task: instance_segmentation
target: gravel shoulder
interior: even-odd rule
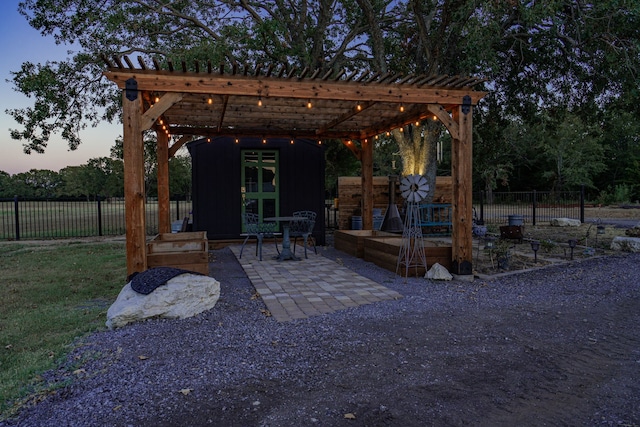
[[[470,282],[432,282],[421,279],[401,279],[374,265],[328,248],[321,253],[402,294],[402,299],[361,306],[328,315],[282,323],[261,314],[262,301],[253,297],[254,289],[229,249],[214,250],[210,274],[222,283],[222,296],[214,309],[187,320],[152,320],[115,330],[98,332],[79,341],[65,363],[44,377],[52,384],[52,392],[25,406],[16,419],[0,422],[0,426],[163,426],[186,425],[249,426],[385,426],[640,425],[640,253],[600,257],[504,277]]]

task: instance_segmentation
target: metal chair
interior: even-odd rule
[[[313,246],[315,254],[317,255],[317,250],[314,239],[312,235],[317,215],[314,211],[297,211],[293,213],[293,217],[301,217],[305,219],[297,221],[291,221],[290,236],[294,238],[294,248],[293,252],[295,253],[297,238],[299,237],[303,238],[303,242],[305,253],[305,258],[308,258],[307,251],[308,241],[310,241]]]
[[[240,235],[245,238],[241,248],[239,258],[241,258],[245,245],[250,238],[256,238],[256,256],[260,255],[258,260],[262,261],[262,245],[264,238],[273,238],[277,252],[280,254],[277,243],[277,237],[282,235],[278,231],[276,223],[261,223],[257,214],[253,213],[246,213],[242,215],[245,232]]]

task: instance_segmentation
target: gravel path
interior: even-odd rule
[[[183,321],[154,320],[92,335],[79,343],[64,366],[44,378],[60,387],[0,426],[355,426],[469,426],[559,425],[640,426],[640,253],[593,259],[490,280],[469,282],[431,282],[420,279],[396,279],[392,273],[329,248],[321,253],[404,295],[402,299],[377,303],[301,320],[279,323],[261,314],[262,300],[251,297],[254,289],[229,249],[215,251],[216,262],[211,264],[211,275],[222,282],[222,297],[213,310]]]

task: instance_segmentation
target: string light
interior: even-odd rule
[[[235,138],[235,143],[238,144],[239,143],[239,139],[237,138]]]
[[[267,140],[264,138],[263,137],[262,143],[265,144],[267,143]]]
[[[318,145],[322,145],[322,141],[320,140],[318,140]]]
[[[360,111],[362,110],[362,106],[359,104],[357,104],[356,108],[359,112]]]
[[[260,95],[258,101],[258,106],[261,107],[262,107],[263,103],[262,105],[262,100]]]
[[[291,145],[295,144],[294,143],[294,139],[291,139],[290,142]]]
[[[207,138],[207,143],[211,143],[211,138]]]
[[[213,102],[213,100],[210,96],[207,101],[207,102],[210,106]]]
[[[401,104],[399,110],[401,111],[399,112],[404,112],[404,108],[403,104]]]
[[[312,108],[312,103],[310,99],[307,104],[307,108],[310,109]]]
[[[160,100],[159,96],[156,95],[155,99],[155,103],[158,103]]]

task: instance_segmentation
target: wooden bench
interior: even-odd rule
[[[452,213],[451,204],[443,203],[432,203],[428,204],[422,204],[419,206],[420,220],[420,225],[424,230],[426,235],[451,235],[452,225]]]

